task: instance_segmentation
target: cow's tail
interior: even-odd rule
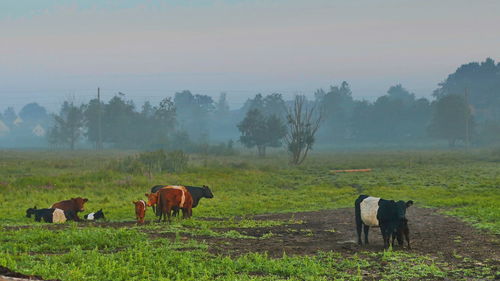
[[[52,219],[53,223],[62,223],[66,222],[67,219],[65,215],[63,210],[56,208],[53,213],[53,215]]]

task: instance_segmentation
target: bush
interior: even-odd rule
[[[127,157],[121,160],[119,160],[111,164],[111,169],[113,169],[121,172],[132,173],[151,173],[149,174],[167,172],[182,172],[188,165],[188,155],[181,151],[175,151],[167,152],[163,150],[158,150],[151,152],[144,152],[137,155]]]

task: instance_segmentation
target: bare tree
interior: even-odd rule
[[[288,132],[285,138],[285,142],[287,143],[289,153],[291,154],[291,163],[295,165],[300,165],[306,158],[309,150],[312,149],[315,139],[314,137],[318,129],[322,119],[322,115],[321,112],[315,113],[316,106],[308,106],[307,103],[306,97],[302,95],[296,95],[294,101],[293,106],[288,108],[287,110]]]

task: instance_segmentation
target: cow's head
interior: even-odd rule
[[[156,193],[148,193],[150,194],[146,193],[145,195],[148,199],[147,206],[152,206],[157,204],[158,196],[158,192]]]
[[[405,202],[401,200],[397,202],[396,203],[397,217],[399,220],[403,220],[406,219],[406,209],[412,205],[413,205],[413,201],[411,200]]]
[[[103,212],[101,208],[100,210],[94,213],[94,218],[95,220],[103,218],[101,219],[105,219],[104,213]]]
[[[209,187],[205,185],[203,185],[203,196],[206,198],[213,198],[214,196]]]
[[[26,211],[26,217],[31,218],[31,215],[34,215],[36,209],[37,209],[36,205],[34,208],[28,208]]]
[[[89,200],[86,198],[76,197],[78,198],[72,198],[70,199],[74,202],[75,208],[76,210],[80,211],[84,211],[84,204]]]

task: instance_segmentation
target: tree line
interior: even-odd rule
[[[49,115],[44,108],[35,103],[25,106],[18,115],[9,107],[0,117],[0,141],[10,133],[22,131],[26,134],[32,134],[36,123],[46,130],[45,138],[52,147],[73,147],[85,141],[97,148],[101,142],[107,147],[149,149],[181,149],[187,151],[201,152],[216,149],[209,144],[219,143],[218,148],[222,153],[230,151],[235,140],[250,148],[256,148],[258,155],[265,155],[266,148],[286,145],[289,151],[294,144],[289,135],[293,128],[293,121],[289,117],[300,118],[293,113],[297,100],[285,100],[279,92],[266,95],[258,94],[248,99],[241,108],[232,110],[228,107],[227,96],[224,92],[215,100],[208,95],[194,94],[187,90],[175,94],[172,98],[167,97],[157,104],[146,102],[139,107],[124,94],[119,93],[107,101],[91,100],[83,105],[65,101],[58,113]],[[355,99],[348,82],[332,86],[328,89],[318,89],[310,99],[302,98],[303,112],[314,109],[308,121],[304,120],[304,131],[314,132],[309,139],[300,140],[301,146],[307,147],[306,143],[333,144],[381,144],[385,143],[406,144],[428,143],[434,139],[445,140],[450,146],[465,145],[481,145],[494,144],[500,142],[500,65],[489,58],[482,62],[469,63],[461,66],[440,83],[430,99],[420,98],[400,84],[390,87],[387,92],[373,101]],[[315,120],[322,120],[316,126]]]

